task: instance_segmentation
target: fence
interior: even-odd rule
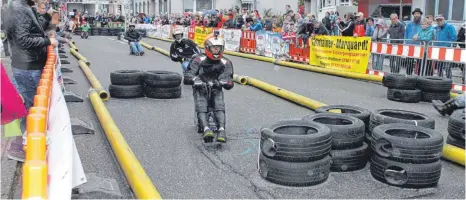
[[[71,192],[72,188],[85,183],[86,179],[82,165],[72,136],[70,118],[59,80],[61,80],[61,64],[58,55],[58,50],[50,46],[47,49],[47,61],[42,73],[35,97],[33,107],[30,108],[29,113],[27,117],[26,140],[24,147],[26,154],[25,162],[23,168],[22,199],[71,199]]]
[[[426,76],[443,76],[453,80],[452,90],[453,89],[465,91],[464,82],[465,78],[464,69],[466,62],[466,50],[463,48],[458,48],[457,46],[465,43],[430,41],[432,42],[417,41],[402,39],[397,40],[393,39],[385,39],[381,41],[373,42],[371,51],[372,57],[368,67],[368,73],[384,75],[386,73],[400,73],[409,75]],[[439,46],[437,43],[444,45],[446,44],[450,46]],[[401,70],[403,68],[406,70]]]
[[[366,62],[365,70],[352,70],[354,72],[379,75],[382,76],[387,73],[401,73],[410,75],[427,76],[435,75],[442,76],[452,79],[454,83],[452,88],[465,91],[464,80],[465,78],[464,71],[466,55],[464,48],[434,46],[436,42],[429,42],[415,41],[404,39],[382,39],[381,41],[371,42],[369,38],[371,58]],[[311,44],[305,44],[306,39],[298,38],[297,40],[296,35],[282,35],[278,33],[261,31],[255,32],[236,29],[220,29],[226,43],[225,50],[257,55],[307,64],[317,62],[311,62]],[[211,28],[197,27],[184,27],[183,31],[188,33],[188,38],[201,45],[205,35],[212,31],[201,31],[204,30],[211,30]],[[168,32],[169,25],[159,26],[152,26],[151,32],[148,36],[171,39],[171,34],[162,34],[162,32]],[[353,37],[332,36],[346,40]],[[341,70],[350,71],[345,69],[346,66],[341,66]],[[451,42],[450,44],[459,44]]]

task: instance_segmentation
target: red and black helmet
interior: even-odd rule
[[[216,31],[215,32],[206,37],[206,39],[204,43],[205,53],[208,58],[214,60],[219,60],[222,58],[224,50],[225,44],[225,42],[223,38],[219,37],[219,33],[220,32]]]

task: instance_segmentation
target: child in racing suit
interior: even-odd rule
[[[203,134],[203,138],[205,142],[212,142],[214,139],[214,132],[209,128],[207,116],[209,104],[213,110],[214,116],[217,123],[218,133],[216,140],[219,142],[226,142],[225,123],[225,110],[224,97],[222,88],[229,90],[233,88],[233,67],[231,61],[222,57],[224,49],[225,43],[223,39],[218,37],[219,33],[217,31],[212,35],[208,36],[204,44],[205,49],[205,53],[194,58],[187,73],[189,76],[193,77],[193,92],[195,107],[199,124],[204,127]],[[208,82],[213,82],[212,86],[211,99],[207,99],[206,84]]]
[[[186,72],[188,68],[189,64],[193,57],[201,52],[196,44],[192,41],[188,39],[184,39],[183,37],[183,33],[180,29],[175,29],[173,33],[173,38],[176,40],[171,44],[170,51],[170,57],[172,61],[177,62],[181,62],[181,67],[182,65],[183,72]]]

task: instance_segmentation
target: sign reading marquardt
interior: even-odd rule
[[[369,59],[371,39],[370,37],[354,37],[332,36],[317,36],[309,39],[310,49],[310,64],[321,67],[359,73],[366,73],[367,64]]]
[[[197,25],[195,28],[194,42],[198,45],[202,47],[207,36],[213,32],[212,28],[198,27]]]

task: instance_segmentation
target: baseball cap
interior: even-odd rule
[[[435,20],[444,20],[445,19],[444,16],[440,14],[441,15],[437,15],[435,18]]]

